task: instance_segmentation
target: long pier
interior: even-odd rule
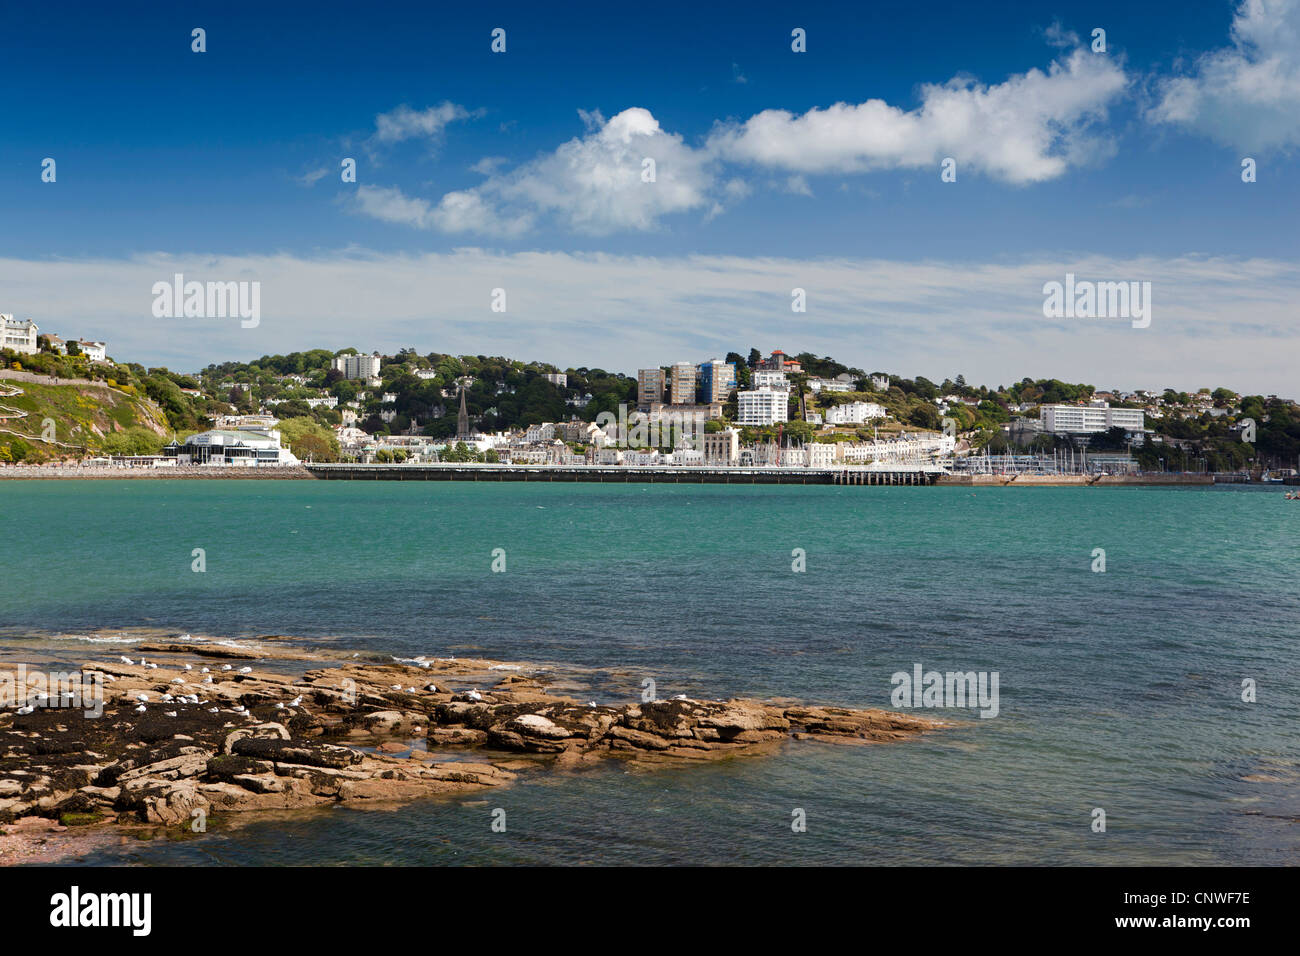
[[[661,483],[904,485],[932,485],[945,473],[941,466],[926,465],[906,466],[894,469],[860,468],[646,466],[595,465],[587,466],[507,465],[444,463],[422,464],[312,464],[303,465],[316,478],[333,480],[594,482],[599,483]]]

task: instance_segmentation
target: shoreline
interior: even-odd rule
[[[550,466],[419,465],[280,466],[272,467],[179,466],[160,468],[132,467],[58,467],[17,465],[0,468],[0,480],[240,480],[453,481],[483,483],[507,482],[721,484],[955,487],[963,488],[1022,487],[1211,487],[1219,484],[1212,474],[1095,475],[1020,475],[952,474],[907,470],[734,468],[629,468],[625,466],[558,467]],[[1265,485],[1261,482],[1231,482],[1235,484]]]
[[[99,716],[88,711],[90,696],[71,705],[0,710],[0,866],[56,855],[73,855],[111,831],[148,826],[195,832],[196,821],[258,811],[293,810],[340,804],[356,807],[398,805],[429,796],[490,791],[527,775],[570,772],[616,759],[641,768],[771,754],[792,740],[864,744],[899,742],[957,723],[889,711],[740,698],[715,701],[685,698],[602,704],[588,699],[577,668],[570,672],[523,662],[446,658],[402,660],[334,649],[307,650],[277,638],[220,641],[163,638],[106,650],[80,667],[81,686],[98,686]],[[3,663],[0,680],[31,702],[32,684],[15,663]]]

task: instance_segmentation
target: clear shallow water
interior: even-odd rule
[[[483,798],[429,801],[394,811],[328,811],[261,819],[185,841],[134,842],[88,857],[92,862],[387,863],[603,862],[608,863],[1293,863],[1300,859],[1300,686],[1299,507],[1269,489],[984,489],[295,482],[47,481],[0,484],[0,557],[11,581],[0,597],[0,623],[12,642],[31,630],[110,635],[114,628],[153,627],[213,635],[293,634],[403,655],[454,653],[619,668],[654,676],[659,695],[772,695],[859,706],[890,706],[890,675],[919,661],[927,669],[1000,672],[1000,716],[939,735],[884,748],[794,743],[776,756],[640,774],[615,765],[571,777],[538,779]],[[808,811],[808,833],[790,832],[791,808]],[[491,809],[507,809],[508,833],[490,832]],[[1244,677],[1259,682],[1259,703],[1240,702]],[[1092,808],[1107,809],[1108,833],[1090,832]],[[807,573],[791,573],[792,548],[807,551]],[[506,549],[507,572],[491,573],[492,549]],[[207,572],[191,572],[192,548],[205,548]],[[1090,572],[1095,547],[1106,549],[1107,573]],[[66,640],[72,660],[86,652],[85,642]]]

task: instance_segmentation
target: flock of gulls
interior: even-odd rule
[[[201,699],[197,693],[179,694],[163,693],[158,700],[162,704],[177,703],[203,706],[207,701]],[[137,706],[133,709],[138,713],[146,713],[151,700],[148,694],[141,693],[136,696]],[[210,668],[205,666],[198,672],[205,675],[200,683],[210,685],[214,683]],[[238,705],[231,709],[236,714],[247,717],[252,715],[244,705]],[[157,664],[148,662],[142,657],[139,661],[139,665],[147,669],[157,669]],[[120,656],[121,662],[129,666],[136,666],[136,662],[129,657]],[[170,718],[178,717],[178,710],[163,711],[163,715]],[[253,671],[249,665],[238,669],[238,674],[249,674]],[[175,677],[170,683],[182,685],[187,683],[183,677]],[[222,673],[234,670],[233,665],[226,664],[221,667]],[[209,713],[219,713],[221,708],[215,706],[207,708]],[[292,702],[292,706],[298,706],[303,699],[301,695]],[[187,663],[182,665],[185,671],[193,671],[193,666]],[[111,675],[104,675],[109,681],[117,680]],[[276,703],[276,709],[283,709],[283,703]]]

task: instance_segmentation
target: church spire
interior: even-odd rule
[[[467,439],[471,437],[469,429],[468,415],[466,404],[465,389],[463,384],[460,389],[460,404],[458,416],[457,435],[458,439]]]

